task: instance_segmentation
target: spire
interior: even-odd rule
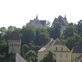
[[[65,13],[64,19],[67,20],[66,15]]]
[[[38,13],[36,16],[36,19],[38,19]]]

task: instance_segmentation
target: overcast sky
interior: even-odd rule
[[[30,19],[34,19],[36,16],[37,13],[39,18],[39,19],[43,19],[47,20],[51,22],[55,19],[53,18],[60,16],[58,15],[62,15],[64,18],[65,14],[66,14],[68,22],[70,22],[77,23],[81,18],[82,20],[82,1],[80,0],[0,0],[0,27],[4,27],[2,26],[6,27],[10,26],[10,25],[18,27],[21,27],[30,21]]]

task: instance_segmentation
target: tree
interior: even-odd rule
[[[34,50],[30,50],[25,54],[25,58],[26,58],[28,62],[36,62],[37,60],[37,55],[35,51]]]
[[[61,28],[61,24],[58,22],[56,23],[51,27],[49,31],[51,38],[57,39],[55,38],[60,38],[61,30],[60,32]]]
[[[50,36],[47,30],[47,28],[39,28],[36,30],[36,34],[35,43],[37,45],[44,45],[50,40]]]
[[[0,43],[0,62],[4,62],[4,61],[7,56],[8,52],[8,48],[7,41],[3,40],[1,40]]]
[[[39,62],[56,62],[56,60],[57,59],[53,58],[53,53],[49,51],[49,53]]]
[[[70,50],[77,45],[81,45],[82,44],[82,40],[81,36],[80,36],[77,34],[73,35],[75,36],[71,36],[65,39],[60,40],[65,44],[67,45],[67,46]]]
[[[82,35],[82,21],[81,19],[78,23],[78,33],[81,37]]]
[[[27,25],[23,27],[21,31],[22,37],[21,36],[23,43],[27,43],[28,44],[32,41],[34,41],[36,35],[35,28],[34,27],[30,25]]]
[[[63,35],[62,35],[65,40],[66,38],[74,36],[75,32],[76,34],[77,27],[71,23],[70,23],[63,32]]]
[[[4,37],[6,33],[6,28],[5,27],[1,27],[0,30],[0,40],[4,39]]]

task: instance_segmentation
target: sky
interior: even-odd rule
[[[64,17],[66,14],[67,19],[69,23],[71,22],[76,23],[80,20],[82,19],[82,6],[81,8],[82,4],[82,1],[80,0],[0,0],[0,27],[7,27],[11,25],[12,26],[20,27],[20,28],[31,20],[35,18],[38,13],[38,18],[44,20],[46,20],[52,23],[54,19],[55,18],[56,18],[60,15]]]

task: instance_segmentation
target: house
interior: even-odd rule
[[[52,52],[54,57],[56,60],[56,62],[71,62],[71,50],[70,52],[69,48],[66,48],[68,47],[64,44],[58,39],[54,40],[55,39],[50,39],[52,40],[38,51],[38,62],[39,62],[44,58],[46,54],[50,51]]]
[[[27,24],[29,24],[35,27],[36,28],[48,27],[47,26],[46,20],[39,20],[38,18],[38,14],[34,20],[29,20],[31,21]]]
[[[76,61],[78,58],[82,56],[82,46],[77,46],[75,47],[71,50],[72,54],[72,62]]]

